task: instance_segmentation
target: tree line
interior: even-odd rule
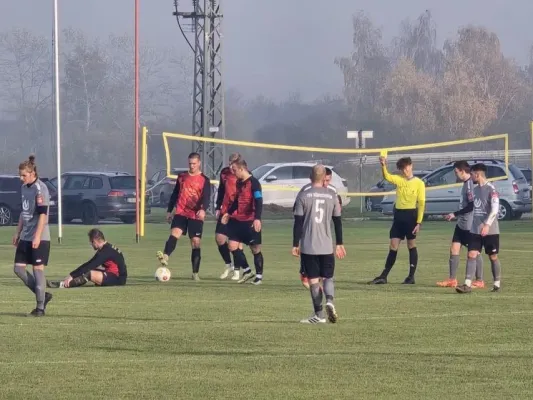
[[[507,132],[511,134],[512,149],[529,147],[527,132],[533,104],[533,47],[528,65],[521,65],[504,55],[498,36],[482,26],[461,26],[454,37],[445,41],[442,47],[437,46],[437,26],[428,10],[414,21],[406,20],[401,23],[398,35],[389,43],[384,43],[381,31],[363,11],[353,15],[352,52],[333,60],[344,79],[344,91],[337,96],[324,96],[311,102],[303,102],[296,92],[283,101],[274,101],[263,96],[246,97],[235,88],[227,88],[225,98],[226,136],[234,139],[324,147],[349,147],[345,132],[354,128],[372,129],[377,133],[371,147],[450,140]],[[81,31],[69,27],[61,33],[60,87],[63,169],[110,170],[133,171],[133,109],[134,93],[133,38],[129,35],[111,35],[105,38],[90,38]],[[2,146],[1,171],[10,172],[30,153],[35,153],[42,169],[51,175],[55,169],[56,150],[53,105],[53,57],[51,43],[44,37],[24,29],[11,29],[0,33],[0,137]],[[167,131],[191,132],[193,54],[180,52],[176,48],[142,44],[140,58],[140,124],[149,126],[152,133]],[[253,155],[256,163],[299,159],[322,158],[323,154],[291,154],[280,151],[247,151],[242,153]],[[161,137],[150,138],[149,170],[165,167]],[[178,153],[184,156],[190,149],[190,143],[180,143]]]

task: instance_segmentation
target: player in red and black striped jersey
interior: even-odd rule
[[[167,241],[163,252],[157,251],[157,257],[162,265],[167,266],[169,257],[175,249],[178,241],[182,235],[188,233],[191,243],[192,250],[191,254],[192,272],[192,280],[199,280],[198,272],[199,273],[201,257],[201,239],[203,231],[203,227],[206,211],[209,207],[210,203],[210,181],[201,171],[201,161],[199,153],[191,153],[188,158],[189,167],[189,171],[179,174],[167,208],[167,220],[171,225],[171,233]],[[174,215],[171,213],[175,210]]]
[[[216,214],[217,222],[215,230],[215,237],[218,247],[219,252],[225,264],[224,272],[221,274],[220,279],[225,279],[231,274],[231,280],[239,280],[239,270],[240,266],[236,266],[234,261],[232,264],[230,249],[229,251],[227,225],[221,224],[221,218],[227,211],[235,199],[237,188],[237,178],[232,169],[231,164],[242,157],[239,153],[232,153],[229,158],[229,166],[221,170],[216,203]],[[242,262],[244,263],[243,268],[248,268],[248,264],[241,244],[237,251]]]
[[[243,266],[238,250],[240,244],[245,244],[249,246],[254,256],[254,263],[256,271],[255,280],[251,283],[258,285],[262,283],[263,273],[263,256],[261,252],[261,218],[263,202],[262,189],[258,180],[248,171],[247,164],[245,160],[240,159],[232,163],[232,168],[238,179],[236,196],[232,204],[228,210],[223,216],[221,222],[228,226],[229,249],[233,253],[236,265]],[[243,276],[238,282],[243,283],[254,277],[254,275],[249,267],[244,267]]]
[[[91,229],[88,234],[91,245],[96,252],[91,259],[74,270],[62,281],[47,281],[47,286],[53,288],[69,288],[78,287],[84,285],[90,281],[94,283],[98,286],[121,286],[126,284],[127,276],[127,268],[124,257],[120,249],[106,241],[104,234],[98,229]]]

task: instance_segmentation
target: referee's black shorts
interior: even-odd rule
[[[415,209],[400,209],[394,208],[394,214],[393,223],[389,235],[390,239],[410,240],[414,240],[417,236],[413,232],[417,224],[417,215],[418,211]]]
[[[300,255],[302,262],[302,266],[305,274],[308,279],[315,279],[320,278],[329,279],[333,278],[335,266],[335,258],[333,254],[313,255],[301,253]]]
[[[456,225],[453,235],[452,239],[452,243],[459,243],[463,246],[468,247],[470,239],[471,234],[469,230],[465,230],[460,228]]]

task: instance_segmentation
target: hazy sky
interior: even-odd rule
[[[233,87],[250,97],[260,94],[280,99],[292,92],[300,92],[304,99],[312,99],[324,93],[341,93],[342,77],[334,62],[334,57],[350,54],[352,32],[351,15],[360,9],[368,13],[375,23],[382,28],[387,43],[398,31],[400,21],[408,17],[414,19],[426,9],[430,9],[437,24],[439,42],[454,35],[459,26],[471,23],[488,27],[499,35],[506,55],[514,57],[521,63],[527,63],[529,46],[533,43],[533,34],[530,19],[533,14],[533,0],[402,0],[223,0],[225,46],[224,55],[224,67],[227,87]],[[93,35],[133,32],[133,0],[59,0],[61,25],[78,27]],[[141,0],[141,40],[156,44],[175,44],[180,51],[190,51],[182,38],[173,15],[173,0]],[[24,27],[51,37],[53,0],[0,0],[0,25],[3,30],[12,27]],[[185,12],[192,9],[192,0],[179,0]]]

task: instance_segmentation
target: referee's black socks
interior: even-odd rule
[[[418,262],[418,254],[417,249],[418,248],[414,247],[409,249],[409,262],[410,266],[409,271],[409,276],[410,278],[414,278]]]
[[[381,275],[381,277],[386,278],[390,272],[394,265],[396,261],[398,251],[390,249],[388,255],[386,259],[385,267]]]

